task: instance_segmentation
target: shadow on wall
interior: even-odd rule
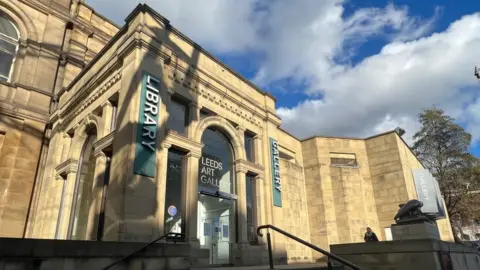
[[[123,81],[126,77],[128,71],[132,71],[130,85],[119,96],[119,110],[117,116],[117,127],[113,148],[114,156],[112,160],[105,212],[105,240],[122,241],[149,241],[167,232],[160,230],[163,226],[164,219],[160,220],[157,214],[165,209],[157,209],[159,204],[157,194],[165,193],[165,184],[157,184],[155,179],[133,174],[134,162],[131,158],[134,151],[131,144],[133,134],[137,133],[137,122],[132,122],[131,115],[135,115],[135,120],[138,121],[138,112],[132,113],[133,109],[139,107],[139,104],[129,105],[129,101],[136,100],[135,95],[140,95],[139,85],[146,71],[161,80],[161,91],[160,95],[163,101],[159,107],[159,113],[163,112],[161,107],[165,105],[167,116],[163,122],[159,122],[163,116],[159,117],[157,133],[157,150],[169,151],[163,145],[168,132],[167,123],[170,117],[170,108],[168,104],[170,99],[167,89],[172,88],[165,81],[166,76],[165,71],[160,65],[167,66],[175,71],[178,67],[176,63],[162,59],[162,64],[152,53],[147,53],[141,59],[137,69],[134,64],[124,62]],[[188,72],[196,75],[199,58],[199,51],[194,49],[192,57],[188,55],[170,39],[167,30],[156,28],[150,28],[149,32],[155,33],[156,38],[162,41],[162,46],[168,46],[175,56],[190,63]],[[176,90],[173,96],[183,100],[197,103],[197,96],[188,91],[182,91],[181,95]],[[168,164],[161,164],[163,160],[157,152],[156,169],[156,175],[160,174],[160,168]],[[152,44],[147,44],[148,49],[154,51],[159,50]],[[190,126],[192,121],[200,120],[189,118],[186,129]],[[175,149],[185,153],[187,149]],[[185,216],[181,218],[188,220],[190,216]],[[165,181],[167,180],[158,178],[157,181]],[[186,177],[185,170],[182,177]],[[184,221],[182,227],[186,226]],[[183,208],[181,213],[185,213]],[[186,185],[181,186],[185,189]]]

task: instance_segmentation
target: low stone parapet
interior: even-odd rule
[[[108,242],[86,241],[55,240],[0,238],[0,269],[8,269],[31,270],[35,269],[56,270],[73,270],[77,269],[100,270],[123,257],[128,255],[144,246],[146,243]],[[209,251],[193,247],[189,244],[185,243],[159,243],[150,246],[143,251],[129,259],[124,261],[113,268],[114,270],[131,269],[145,270],[154,269],[167,269],[184,270],[195,267],[208,265]]]
[[[455,270],[480,269],[480,255],[476,249],[465,245],[430,239],[421,239],[417,240],[407,240],[363,243],[330,245],[331,252],[365,269],[374,270],[380,269],[397,270],[411,270],[415,269],[428,270]]]

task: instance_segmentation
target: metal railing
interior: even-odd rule
[[[184,242],[184,238],[185,234],[181,233],[168,233],[166,234],[161,236],[148,243],[142,247],[135,251],[125,256],[118,260],[103,268],[102,270],[105,270],[110,269],[121,262],[132,257],[137,254],[141,252],[150,246],[161,240],[165,238],[167,238],[167,240],[173,240],[174,243],[179,242]]]
[[[336,261],[355,270],[363,270],[360,267],[331,253],[320,248],[297,237],[276,227],[272,225],[262,225],[257,228],[257,236],[264,237],[260,230],[267,229],[267,242],[269,258],[270,269],[274,269],[272,249],[270,233],[268,229],[271,229],[282,234],[287,237],[296,241],[316,251],[321,253],[326,256],[327,256],[328,260],[327,265],[328,263],[328,269],[331,270],[332,266],[331,259]]]

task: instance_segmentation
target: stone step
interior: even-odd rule
[[[274,270],[327,270],[327,263],[304,263],[302,264],[276,265],[274,265]],[[195,267],[189,269],[191,270],[270,270],[269,265],[263,265],[259,266],[243,266],[239,267],[229,266],[215,266]],[[335,270],[340,270],[344,268],[341,266],[333,266],[332,269]]]

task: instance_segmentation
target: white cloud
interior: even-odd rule
[[[172,25],[180,30],[201,45],[217,52],[227,52],[240,51],[249,47],[256,38],[256,30],[254,26],[258,25],[257,20],[261,19],[260,13],[254,13],[257,6],[256,0],[203,0],[199,1],[195,0],[147,0],[143,1],[129,0],[89,0],[88,3],[94,7],[97,11],[114,21],[119,25],[123,25],[125,17],[141,2],[147,4],[169,20],[171,21]]]
[[[346,67],[339,72],[330,74],[317,81],[315,89],[322,89],[324,96],[323,102],[308,101],[294,108],[278,110],[280,115],[285,119],[284,124],[286,128],[295,132],[308,127],[309,131],[295,133],[303,137],[313,133],[333,135],[338,134],[364,136],[390,128],[395,124],[406,125],[407,137],[412,136],[417,128],[415,124],[417,116],[421,109],[436,104],[446,109],[446,112],[457,118],[468,112],[460,108],[476,94],[472,89],[477,83],[472,73],[472,68],[480,57],[480,14],[464,17],[453,24],[444,32],[408,42],[393,42],[384,47],[379,54],[368,57],[356,66]],[[315,125],[301,116],[316,115]],[[461,90],[469,87],[468,91]]]
[[[277,112],[282,118],[284,127],[295,135],[302,137],[314,135],[367,136],[400,126],[407,130],[407,142],[418,128],[417,116],[421,109],[436,104],[454,117],[467,121],[467,128],[480,139],[480,102],[471,104],[479,87],[472,73],[473,66],[480,63],[480,15],[474,14],[459,19],[443,32],[430,34],[441,10],[435,9],[435,15],[430,18],[420,18],[409,16],[408,9],[390,4],[382,8],[369,8],[359,9],[346,18],[342,0],[299,0],[295,1],[225,0],[206,0],[198,1],[176,0],[151,0],[146,2],[171,21],[173,25],[200,44],[216,53],[229,53],[255,51],[264,56],[254,81],[262,86],[287,78],[304,82],[309,87],[305,90],[312,97],[291,108],[278,108]],[[134,8],[138,1],[92,0],[88,2],[105,15],[119,22]],[[346,60],[355,53],[356,46],[375,36],[385,37],[387,43],[379,53],[367,57],[355,65],[339,63],[338,59]],[[315,100],[316,94],[322,94],[322,100]]]

